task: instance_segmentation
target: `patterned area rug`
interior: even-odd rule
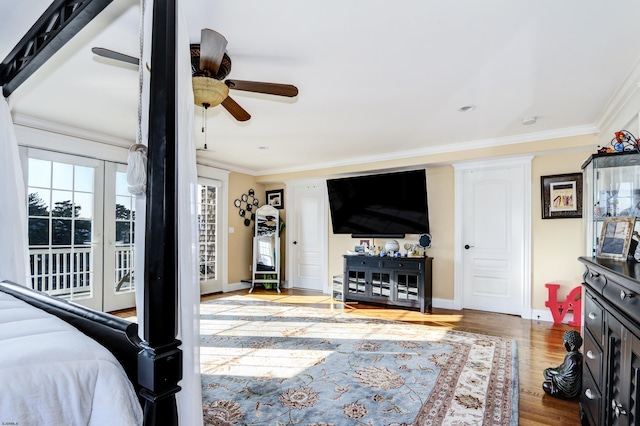
[[[518,387],[516,345],[512,340],[455,331],[434,327],[381,320],[334,311],[255,300],[232,296],[201,304],[201,363],[204,417],[206,425],[445,425],[517,425]]]

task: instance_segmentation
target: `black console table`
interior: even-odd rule
[[[584,325],[583,329],[584,347],[583,383],[580,404],[582,425],[640,425],[639,393],[640,385],[640,264],[633,262],[616,261],[604,259],[581,257],[578,260],[587,266],[584,276]]]
[[[358,301],[378,303],[413,308],[419,308],[422,313],[432,310],[432,257],[378,257],[362,255],[344,255],[344,264],[343,295],[345,301]]]

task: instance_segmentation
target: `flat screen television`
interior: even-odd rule
[[[373,237],[402,238],[407,234],[420,234],[429,232],[426,178],[425,169],[419,170],[379,174],[327,180],[328,195],[333,229],[333,234],[351,234],[355,237]]]

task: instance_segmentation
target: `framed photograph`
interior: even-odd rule
[[[619,260],[626,260],[629,250],[630,242],[633,234],[635,223],[635,217],[608,217],[604,219],[597,252],[597,257]]]
[[[266,195],[267,203],[268,204],[278,209],[283,209],[284,205],[283,198],[283,191],[281,188],[280,190],[276,190],[266,191]]]
[[[542,219],[569,218],[582,218],[582,196],[583,178],[582,173],[572,173],[559,175],[541,176],[542,214]]]

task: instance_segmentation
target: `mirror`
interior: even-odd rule
[[[279,283],[280,281],[279,261],[280,251],[279,228],[279,213],[277,209],[270,205],[266,205],[259,208],[255,211],[255,231],[253,247],[254,249],[253,254],[252,281],[250,293],[253,291],[256,284],[261,284],[268,290],[274,288],[280,293]]]

